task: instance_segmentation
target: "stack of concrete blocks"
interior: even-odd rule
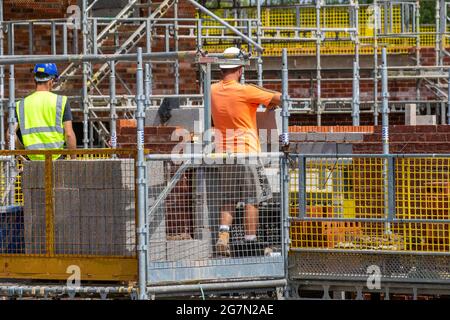
[[[437,124],[436,119],[436,115],[417,115],[417,105],[415,104],[407,104],[405,107],[405,125],[435,125]]]
[[[170,183],[171,177],[166,174],[167,170],[164,161],[148,161],[147,166],[148,198],[147,205],[149,209],[148,221],[149,231],[149,262],[156,262],[185,261],[203,260],[211,257],[211,237],[209,232],[207,210],[205,200],[205,193],[202,191],[203,197],[197,202],[196,213],[194,216],[194,239],[190,235],[168,236],[166,232],[166,209],[164,200],[170,193],[175,185]],[[204,185],[205,179],[199,183],[199,186]],[[160,200],[157,204],[158,199]]]
[[[55,254],[73,254],[115,256],[129,256],[135,253],[135,209],[134,160],[128,159],[110,159],[102,160],[53,161],[53,180],[55,247]],[[25,239],[27,253],[45,253],[45,201],[44,162],[39,161],[25,162],[23,176]]]
[[[22,181],[22,188],[24,200],[24,230],[25,252],[27,254],[46,254],[46,240],[45,209],[45,188],[44,190],[45,180],[44,163],[40,161],[34,161],[32,162],[24,162],[23,166]]]

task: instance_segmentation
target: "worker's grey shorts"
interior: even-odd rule
[[[247,204],[257,205],[272,198],[272,191],[263,166],[260,162],[257,164],[224,164],[217,167],[218,184],[216,199],[221,205],[235,205],[240,202]]]

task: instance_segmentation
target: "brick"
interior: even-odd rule
[[[446,141],[446,135],[438,134],[434,134],[426,133],[425,136],[426,141],[430,141],[437,142],[441,141],[444,142]]]
[[[136,132],[135,130],[134,134],[126,133],[128,134],[121,133],[121,134],[117,136],[117,142],[118,144],[127,143],[136,143],[137,141]]]
[[[437,130],[435,125],[418,125],[417,127],[416,125],[416,130],[414,130],[418,133],[435,133],[436,131]]]
[[[133,134],[136,138],[137,132],[137,128],[135,127],[121,127],[118,131],[118,135],[119,137],[125,135],[133,136]]]
[[[450,125],[437,125],[436,128],[438,133],[450,133]]]

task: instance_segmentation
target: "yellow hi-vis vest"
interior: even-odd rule
[[[16,109],[23,142],[25,149],[30,150],[53,149],[63,149],[65,141],[64,134],[63,124],[62,120],[67,100],[67,96],[62,96],[46,91],[37,91],[16,103]],[[30,155],[29,160],[45,160],[45,155]],[[53,155],[53,159],[57,159],[60,155]]]

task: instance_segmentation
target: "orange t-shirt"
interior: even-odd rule
[[[243,85],[233,80],[229,81],[221,81],[212,85],[211,92],[211,108],[215,131],[215,136],[216,152],[251,153],[257,153],[261,150],[258,133],[256,118],[257,109],[260,104],[268,106],[274,95],[274,93],[254,85]]]

